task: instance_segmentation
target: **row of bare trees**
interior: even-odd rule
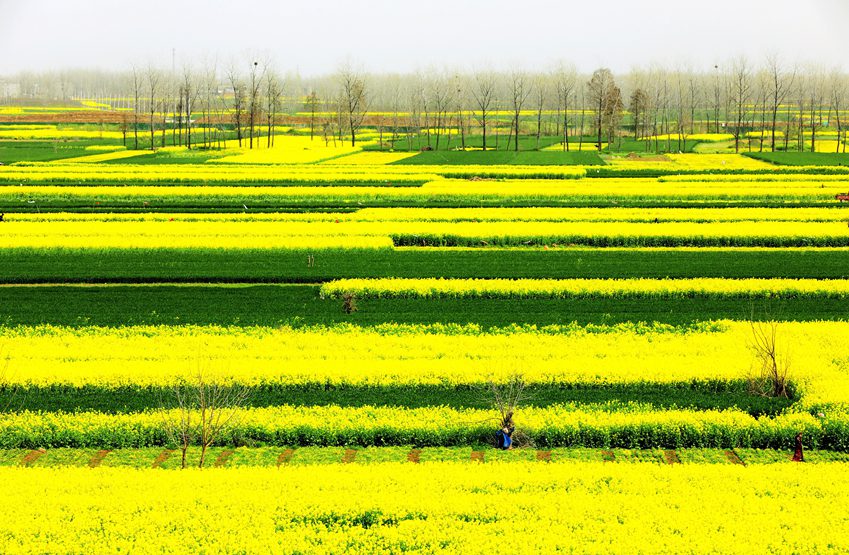
[[[292,74],[281,76],[267,60],[232,65],[224,70],[213,65],[198,69],[186,66],[181,72],[135,67],[126,75],[84,72],[78,76],[72,72],[19,76],[23,101],[79,98],[96,99],[127,114],[123,131],[132,134],[133,147],[140,147],[140,129],[146,127],[148,147],[174,145],[214,147],[228,135],[254,149],[263,136],[265,146],[273,146],[275,125],[308,125],[311,137],[356,144],[358,131],[364,126],[377,128],[382,144],[406,143],[407,148],[441,148],[453,144],[465,149],[469,135],[479,135],[484,148],[520,148],[519,136],[537,140],[521,144],[539,148],[543,137],[559,137],[563,150],[580,149],[588,137],[598,147],[624,138],[645,139],[645,150],[684,150],[687,137],[698,133],[719,133],[731,135],[736,149],[781,150],[816,150],[825,130],[838,135],[836,150],[843,151],[846,132],[847,74],[814,66],[791,66],[772,56],[756,66],[742,57],[704,71],[653,67],[616,75],[603,67],[586,76],[565,62],[546,72],[498,72],[487,70],[466,73],[433,69],[406,75],[369,75],[346,64],[336,74],[306,79]],[[201,136],[194,138],[191,127],[200,121]]]

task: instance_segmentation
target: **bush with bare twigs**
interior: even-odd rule
[[[780,324],[777,320],[755,321],[753,318],[750,322],[751,336],[748,346],[754,355],[754,361],[747,378],[750,392],[759,395],[773,397],[790,397],[790,383],[789,373],[791,365],[790,354],[780,332]]]
[[[197,444],[201,449],[198,467],[203,468],[208,448],[231,430],[237,427],[240,411],[248,401],[250,390],[247,386],[235,384],[226,384],[220,381],[207,380],[203,371],[199,370],[197,375],[193,381],[182,380],[171,387],[170,403],[163,403],[163,416],[166,432],[170,441],[179,446],[181,453],[181,468],[187,468],[187,453],[190,446]]]
[[[489,382],[489,388],[493,404],[500,414],[499,429],[513,427],[513,417],[522,403],[527,400],[526,383],[521,375],[514,375],[506,383]],[[532,440],[528,435],[517,428],[512,435],[513,444],[518,448],[534,446]]]

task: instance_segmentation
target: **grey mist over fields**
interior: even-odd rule
[[[806,2],[717,0],[696,3],[667,0],[589,2],[489,0],[410,2],[397,0],[284,2],[266,0],[154,1],[139,3],[93,0],[74,2],[58,0],[0,0],[0,75],[72,68],[122,70],[134,63],[166,67],[209,60],[222,64],[256,54],[272,60],[279,69],[309,76],[331,73],[345,60],[352,60],[372,72],[408,72],[433,66],[463,69],[484,66],[499,69],[543,70],[559,59],[571,61],[583,72],[605,65],[615,72],[652,64],[708,69],[741,54],[758,63],[770,53],[790,61],[816,61],[820,66],[846,68],[845,29],[849,19],[849,4],[844,0],[811,0]]]

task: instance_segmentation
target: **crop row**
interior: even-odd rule
[[[474,223],[493,222],[531,222],[535,223],[616,222],[649,223],[684,222],[704,223],[717,222],[846,222],[849,212],[841,206],[813,208],[620,208],[616,207],[592,208],[371,208],[332,212],[273,212],[209,213],[88,213],[70,212],[6,214],[4,222],[91,222],[213,222],[217,223],[244,222],[312,223],[391,222],[397,223],[420,222]]]
[[[211,469],[176,472],[118,469],[0,469],[0,503],[9,508],[0,515],[0,548],[4,553],[71,552],[130,551],[135,553],[222,552],[374,553],[378,552],[499,553],[520,522],[522,551],[535,552],[578,549],[589,552],[602,546],[607,552],[711,552],[720,546],[724,552],[818,553],[846,551],[849,526],[845,508],[849,500],[846,464],[754,466],[682,465],[674,469],[654,464],[616,465],[601,462],[580,464],[494,464],[483,467],[461,463],[385,464],[379,466],[327,465],[279,469]]]
[[[384,324],[370,328],[351,325],[291,327],[219,326],[137,326],[103,327],[21,326],[0,328],[0,339],[7,364],[6,381],[24,385],[121,386],[169,385],[183,379],[193,380],[200,369],[209,379],[253,385],[419,385],[450,386],[502,382],[518,375],[530,383],[553,385],[716,382],[743,380],[752,360],[748,348],[752,330],[747,323],[728,322],[683,328],[660,325],[631,324],[612,326],[517,326],[489,329],[474,325],[416,325]],[[848,332],[846,322],[786,323],[780,324],[780,339],[809,354],[793,376],[812,385],[824,379],[837,400],[841,389],[832,389],[843,372],[840,359],[846,356],[846,346],[839,341]],[[844,386],[842,398],[849,398]]]
[[[107,186],[49,186],[27,185],[0,188],[0,209],[7,211],[76,211],[80,210],[182,211],[217,209],[235,211],[278,210],[284,208],[344,208],[424,206],[432,207],[601,206],[643,207],[678,206],[710,207],[715,206],[833,206],[837,194],[845,192],[846,186],[838,182],[748,183],[659,183],[655,181],[613,179],[609,180],[511,181],[489,181],[473,182],[458,180],[434,181],[418,187],[328,186],[233,186],[211,185],[200,188],[196,186],[111,185]]]
[[[521,463],[554,464],[568,461],[586,463],[609,462],[623,464],[652,463],[662,465],[756,465],[791,464],[792,451],[738,448],[733,450],[696,448],[671,450],[645,449],[554,448],[548,449],[520,448],[507,451],[494,449],[489,446],[435,447],[390,446],[353,448],[349,447],[239,447],[235,448],[215,447],[207,449],[203,468],[243,469],[257,467],[277,467],[282,471],[306,465],[376,465],[388,463],[414,464],[457,463],[478,464]],[[33,450],[23,449],[0,449],[0,467],[18,466],[35,468],[70,467],[158,469],[172,470],[181,468],[181,451],[156,447],[106,450],[63,448]],[[805,462],[815,464],[849,462],[849,453],[805,449]],[[190,448],[187,453],[187,468],[199,467],[200,450]]]
[[[659,223],[609,222],[353,222],[337,220],[322,221],[180,221],[176,220],[150,221],[32,221],[18,220],[5,223],[0,248],[41,247],[68,248],[233,248],[310,248],[314,241],[342,246],[352,242],[352,246],[388,246],[390,236],[396,246],[561,246],[584,245],[599,247],[623,246],[632,247],[732,246],[739,247],[842,247],[849,246],[849,229],[841,222],[668,222]]]
[[[292,248],[245,248],[246,244],[233,237],[233,248],[218,248],[194,238],[197,248],[99,248],[90,243],[78,248],[50,246],[0,249],[0,281],[24,283],[45,282],[180,282],[184,281],[299,282],[318,282],[340,278],[406,277],[411,278],[667,278],[717,277],[738,278],[849,278],[849,248],[815,248],[701,247],[628,249],[615,247],[593,248],[545,248],[533,247],[449,248],[391,247],[391,239],[379,237],[311,237],[286,237]],[[135,240],[115,235],[115,241],[127,243]],[[353,248],[355,244],[370,246]]]
[[[518,428],[538,447],[574,446],[591,447],[649,448],[713,447],[792,448],[797,433],[802,432],[811,448],[849,451],[849,418],[842,410],[827,410],[819,416],[801,413],[754,417],[740,410],[696,410],[668,408],[663,410],[636,404],[610,408],[566,404],[544,407],[527,407],[516,412],[515,419]],[[300,407],[282,405],[277,407],[238,409],[225,432],[215,438],[216,445],[312,445],[321,446],[344,445],[377,446],[390,445],[441,446],[492,444],[500,417],[496,411],[479,409],[328,406]],[[169,438],[169,430],[181,421],[183,415],[178,409],[137,413],[110,414],[99,412],[7,412],[0,421],[0,448],[92,447],[103,448],[139,447],[175,445]],[[195,424],[200,420],[199,412],[190,417]]]
[[[518,179],[578,179],[585,175],[583,168],[559,166],[542,169],[534,166],[445,166],[423,165],[410,166],[400,165],[355,165],[349,166],[299,165],[207,164],[182,164],[177,167],[152,164],[132,165],[128,164],[91,167],[85,164],[38,163],[33,161],[0,168],[0,184],[110,184],[176,184],[239,183],[252,184],[259,183],[282,184],[303,182],[332,184],[343,183],[419,184],[445,177],[467,178],[472,176]]]
[[[729,298],[745,300],[757,299],[810,298],[846,299],[849,295],[849,280],[777,279],[745,279],[733,280],[718,278],[668,279],[578,279],[568,280],[494,279],[490,280],[425,278],[419,279],[383,278],[379,279],[343,279],[324,283],[320,290],[321,297],[341,299],[347,293],[361,299],[400,298],[539,298],[543,299],[594,298],[634,298],[660,300],[680,298]]]

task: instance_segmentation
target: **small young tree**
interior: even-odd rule
[[[347,120],[346,122],[350,135],[352,148],[356,145],[356,134],[362,124],[368,109],[367,103],[368,99],[365,79],[362,73],[354,69],[349,65],[345,65],[340,69],[338,77],[341,87],[341,96],[343,100],[344,113]]]
[[[480,72],[475,75],[475,85],[472,91],[475,103],[476,110],[474,112],[474,116],[481,128],[482,136],[482,147],[485,152],[487,149],[487,119],[492,109],[493,102],[495,101],[495,89],[496,91],[495,76],[490,72]]]
[[[163,407],[163,417],[166,431],[169,441],[179,446],[181,453],[181,469],[187,468],[187,453],[190,446],[194,443],[196,435],[196,423],[193,418],[193,386],[183,379],[172,387],[172,406]]]
[[[235,426],[241,411],[249,399],[250,390],[247,386],[238,384],[227,384],[219,380],[208,380],[200,367],[193,381],[182,380],[173,386],[170,401],[163,404],[163,415],[166,433],[170,441],[178,445],[181,451],[181,468],[187,468],[187,454],[190,447],[196,443],[201,449],[198,467],[203,468],[208,448]]]
[[[0,373],[0,414],[9,411],[15,399],[17,392],[17,386],[11,384],[8,373],[10,358],[9,354],[3,354],[2,348],[0,348]]]
[[[790,364],[790,356],[785,345],[779,342],[780,336],[780,326],[778,321],[770,318],[763,321],[755,321],[754,314],[750,321],[751,335],[749,346],[754,355],[754,362],[748,378],[750,390],[759,395],[774,397],[789,397],[789,388],[788,388]]]
[[[310,140],[313,140],[314,136],[316,113],[320,104],[320,100],[316,92],[314,90],[305,98],[304,105],[305,109],[310,113],[310,121],[309,125],[310,133]],[[326,132],[325,134],[325,140],[326,138]]]
[[[231,68],[228,72],[228,80],[233,91],[233,123],[239,148],[242,144],[242,138],[243,116],[245,109],[246,97],[245,86],[238,72],[235,68]]]
[[[489,381],[489,389],[491,397],[491,401],[500,414],[499,428],[508,427],[512,422],[513,417],[521,404],[527,400],[526,389],[526,383],[521,375],[513,375],[505,382],[501,383],[497,383],[493,381]],[[532,442],[530,438],[518,429],[514,431],[513,438],[514,443],[519,447],[531,446]]]

